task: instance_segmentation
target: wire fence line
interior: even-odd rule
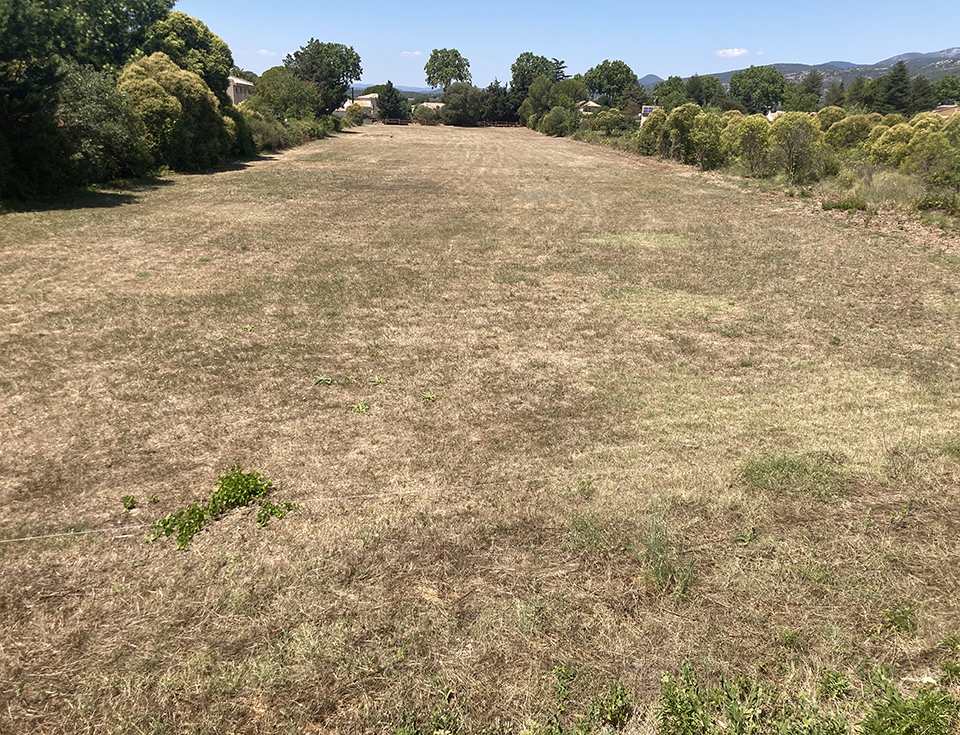
[[[579,473],[508,479],[483,482],[465,485],[455,485],[405,490],[399,490],[336,496],[324,496],[296,501],[298,505],[317,503],[333,503],[351,500],[370,499],[459,491],[473,490],[486,487],[566,480],[578,480],[637,473],[641,471],[636,469],[617,469],[600,472]],[[68,537],[77,537],[95,534],[136,530],[152,527],[153,522],[134,525],[100,528],[4,539],[0,539],[0,544],[5,544]],[[234,509],[222,515],[228,515],[243,509]]]

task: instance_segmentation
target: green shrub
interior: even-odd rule
[[[815,181],[823,175],[821,142],[822,134],[819,128],[809,114],[802,112],[787,112],[776,119],[772,124],[770,129],[772,152],[780,170],[795,184]]]
[[[276,503],[266,500],[266,496],[272,492],[273,485],[271,480],[262,476],[258,471],[244,472],[240,463],[236,462],[228,474],[218,477],[217,488],[206,503],[196,503],[156,520],[153,525],[155,529],[151,540],[156,541],[162,536],[177,535],[177,549],[184,549],[196,534],[202,530],[210,520],[215,520],[230,510],[245,507],[253,503],[258,503],[257,524],[262,527],[273,517],[281,518],[289,511],[299,507],[289,502]]]
[[[860,735],[956,735],[960,722],[960,702],[946,691],[939,688],[922,688],[914,698],[905,698],[892,686],[887,689],[885,695],[873,706],[860,726]]]
[[[365,113],[363,108],[359,105],[354,103],[349,105],[345,108],[345,120],[348,125],[353,126],[359,126],[363,124]]]
[[[214,166],[223,160],[233,143],[216,97],[199,76],[179,68],[164,53],[158,53],[139,59],[126,67],[119,78],[118,87],[127,97],[146,127],[146,139],[155,162],[177,170],[195,170]]]
[[[853,115],[833,123],[826,132],[824,137],[825,142],[837,150],[850,150],[863,144],[868,138],[872,130],[875,126],[867,115]]]
[[[577,111],[564,107],[558,106],[551,109],[538,123],[537,131],[547,135],[561,137],[570,135],[578,129],[580,122],[581,114]]]
[[[696,162],[693,135],[694,121],[698,115],[702,113],[702,108],[694,103],[688,103],[676,108],[670,113],[664,125],[661,137],[665,139],[669,147],[669,156],[683,163],[692,163]]]
[[[661,153],[660,148],[660,141],[661,133],[667,118],[667,114],[664,110],[660,109],[652,112],[643,123],[636,134],[638,141],[638,152],[643,155],[657,155]]]
[[[57,115],[69,149],[70,178],[74,183],[85,184],[142,176],[150,170],[153,160],[149,152],[144,124],[128,103],[126,97],[117,90],[114,78],[108,73],[69,61],[63,65],[64,73]]]
[[[695,159],[701,170],[706,171],[720,167],[726,161],[726,148],[722,139],[723,124],[719,116],[711,112],[702,112],[694,118],[691,139]]]

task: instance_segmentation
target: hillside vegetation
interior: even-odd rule
[[[872,217],[825,211],[813,200],[767,193],[676,163],[514,129],[367,127],[215,174],[164,176],[149,186],[100,190],[3,216],[0,231],[0,412],[0,731],[21,733],[502,732],[770,732],[825,733],[954,732],[958,716],[960,589],[960,249],[956,240],[884,211]]]

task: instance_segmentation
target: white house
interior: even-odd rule
[[[254,84],[248,80],[232,76],[228,76],[228,81],[227,94],[231,99],[234,104],[238,104],[252,95],[254,88]]]

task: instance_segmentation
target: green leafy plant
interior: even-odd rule
[[[881,628],[890,631],[906,633],[915,633],[919,628],[916,606],[914,602],[908,602],[899,604],[889,609],[884,611],[882,617]]]
[[[122,503],[124,508],[128,510],[132,510],[137,506],[137,502],[135,496],[131,495],[126,495],[122,497]]]
[[[217,488],[206,503],[194,503],[155,521],[152,542],[163,536],[177,535],[177,549],[184,549],[196,534],[203,530],[209,521],[217,519],[230,510],[245,507],[254,503],[258,503],[257,524],[262,527],[273,517],[281,518],[300,506],[287,502],[275,503],[265,500],[273,488],[272,481],[255,470],[245,473],[240,463],[236,462],[229,473],[218,477]]]
[[[613,677],[606,691],[593,701],[587,719],[596,726],[602,727],[608,726],[618,729],[622,729],[633,714],[635,705],[632,697],[621,682]]]
[[[371,384],[376,386],[384,384],[388,382],[387,378],[380,376],[375,376],[370,380]]]
[[[332,385],[334,381],[330,376],[324,375],[318,375],[313,378],[313,384],[316,385],[322,384],[327,385]]]
[[[436,401],[438,396],[434,393],[426,391],[424,391],[421,395],[422,400],[425,402],[431,402]]]
[[[365,414],[369,412],[370,406],[369,402],[358,402],[358,403],[349,405],[348,408],[353,412],[357,414]]]
[[[860,735],[955,735],[960,724],[960,702],[943,689],[930,687],[921,689],[914,698],[905,698],[891,685],[883,697],[874,705],[860,726]]]
[[[828,669],[819,677],[817,685],[817,691],[820,697],[827,699],[840,699],[845,698],[851,694],[852,688],[847,676],[841,672],[832,669]]]
[[[555,679],[554,696],[558,712],[563,714],[565,707],[565,703],[569,696],[569,686],[576,676],[576,670],[567,665],[555,666],[553,671]]]

